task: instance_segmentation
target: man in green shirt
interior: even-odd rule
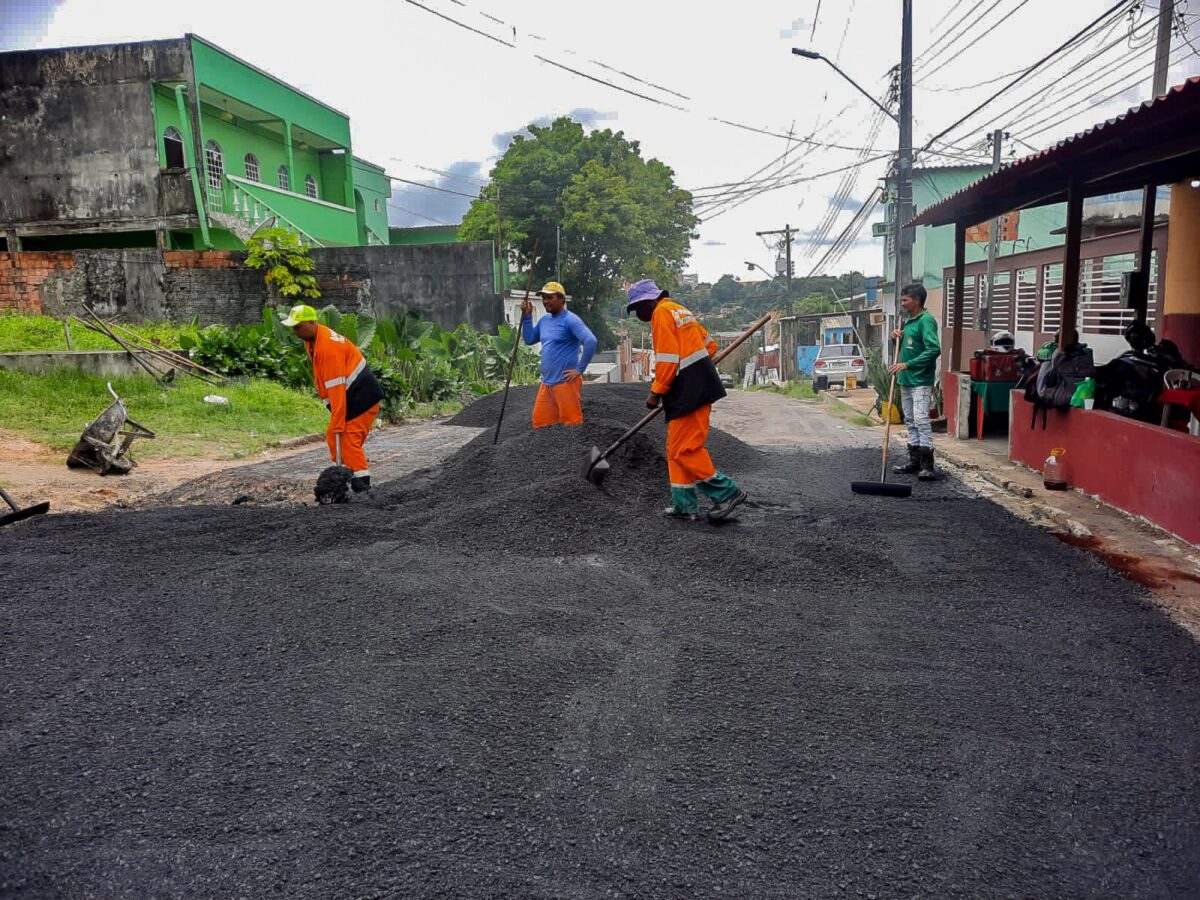
[[[899,359],[888,368],[900,385],[903,411],[908,431],[908,463],[895,467],[894,471],[899,474],[917,473],[919,480],[930,480],[936,477],[932,436],[929,413],[931,396],[936,376],[936,362],[941,353],[938,326],[932,315],[925,310],[927,292],[922,285],[914,284],[903,288],[901,296],[901,306],[908,317],[903,327],[892,332],[892,339],[900,338]]]

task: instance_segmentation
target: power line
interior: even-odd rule
[[[515,48],[515,44],[505,41],[490,34],[444,14],[420,3],[415,0],[406,0],[409,4],[417,7],[436,16],[495,42],[511,48]]]
[[[972,41],[959,49],[950,58],[943,61],[934,69],[930,70],[929,74],[943,69],[963,54],[967,50],[974,46],[981,40],[989,35],[997,28],[1018,12],[1031,1],[1029,0],[1021,0],[1021,2],[997,22],[983,31]]]
[[[937,139],[941,138],[985,108],[1040,67],[1076,42],[1093,27],[1129,5],[1130,0],[1117,0],[1119,1],[1073,36],[1033,64],[1002,88],[949,126],[931,138],[919,152],[927,150]]]

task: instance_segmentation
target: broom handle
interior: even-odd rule
[[[897,374],[892,372],[889,388],[887,419],[885,426],[885,439],[883,449],[880,482],[886,481],[886,466],[890,441],[890,430],[892,422],[893,402],[894,391]],[[900,345],[900,338],[896,338],[894,358],[898,361]]]

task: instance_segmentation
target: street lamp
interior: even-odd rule
[[[890,111],[842,70],[831,60],[816,51],[792,48],[792,54],[808,59],[821,60],[825,62],[878,108],[891,118],[894,122],[899,123],[898,115]]]

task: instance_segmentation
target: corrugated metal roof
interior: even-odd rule
[[[1162,96],[1144,102],[1126,112],[1067,138],[1044,150],[1021,158],[984,177],[924,210],[911,221],[911,225],[940,225],[954,222],[962,215],[970,213],[975,201],[979,202],[1011,192],[1019,196],[1019,185],[1034,173],[1055,165],[1065,165],[1080,155],[1119,138],[1133,137],[1139,134],[1145,139],[1158,139],[1164,135],[1151,133],[1174,117],[1191,111],[1200,112],[1200,76],[1195,76],[1170,89]],[[1023,208],[1039,198],[1033,197],[1010,208],[1015,209]],[[1063,174],[1064,190],[1066,178]]]

